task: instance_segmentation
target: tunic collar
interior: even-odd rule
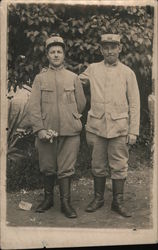
[[[64,68],[64,64],[62,64],[62,65],[58,67],[54,67],[53,65],[49,65],[49,68],[53,70],[57,70],[55,71],[60,70]]]

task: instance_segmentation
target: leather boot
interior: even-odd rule
[[[68,218],[76,218],[77,216],[76,212],[72,206],[71,205],[71,178],[67,177],[65,178],[59,179],[59,188],[60,192],[61,208],[61,212],[65,214],[64,215]]]
[[[85,211],[88,212],[94,212],[98,209],[104,205],[104,196],[105,186],[106,178],[104,177],[94,177],[94,198],[87,207]]]
[[[114,179],[112,180],[113,194],[113,200],[112,202],[111,209],[124,217],[131,217],[131,215],[126,209],[124,206],[124,201],[123,197],[124,189],[125,179]]]
[[[45,175],[44,178],[44,192],[45,196],[43,202],[39,204],[37,208],[36,207],[36,212],[42,213],[49,209],[50,208],[54,205],[53,196],[53,191],[55,183],[55,176],[53,175]]]

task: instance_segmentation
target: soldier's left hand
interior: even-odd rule
[[[136,143],[137,136],[132,134],[128,134],[127,139],[127,143],[130,145],[132,145]]]

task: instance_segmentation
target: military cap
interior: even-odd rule
[[[120,43],[120,35],[116,34],[105,34],[101,35],[101,43],[111,42],[112,43]]]
[[[46,40],[46,47],[47,49],[49,45],[61,45],[65,50],[65,44],[63,38],[57,35],[52,35],[51,37]]]

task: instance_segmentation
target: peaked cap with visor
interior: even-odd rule
[[[63,47],[64,51],[66,47],[66,46],[62,37],[61,38],[58,34],[56,35],[53,34],[53,35],[46,40],[46,49],[49,47],[55,45],[53,46],[58,45],[59,45]]]

